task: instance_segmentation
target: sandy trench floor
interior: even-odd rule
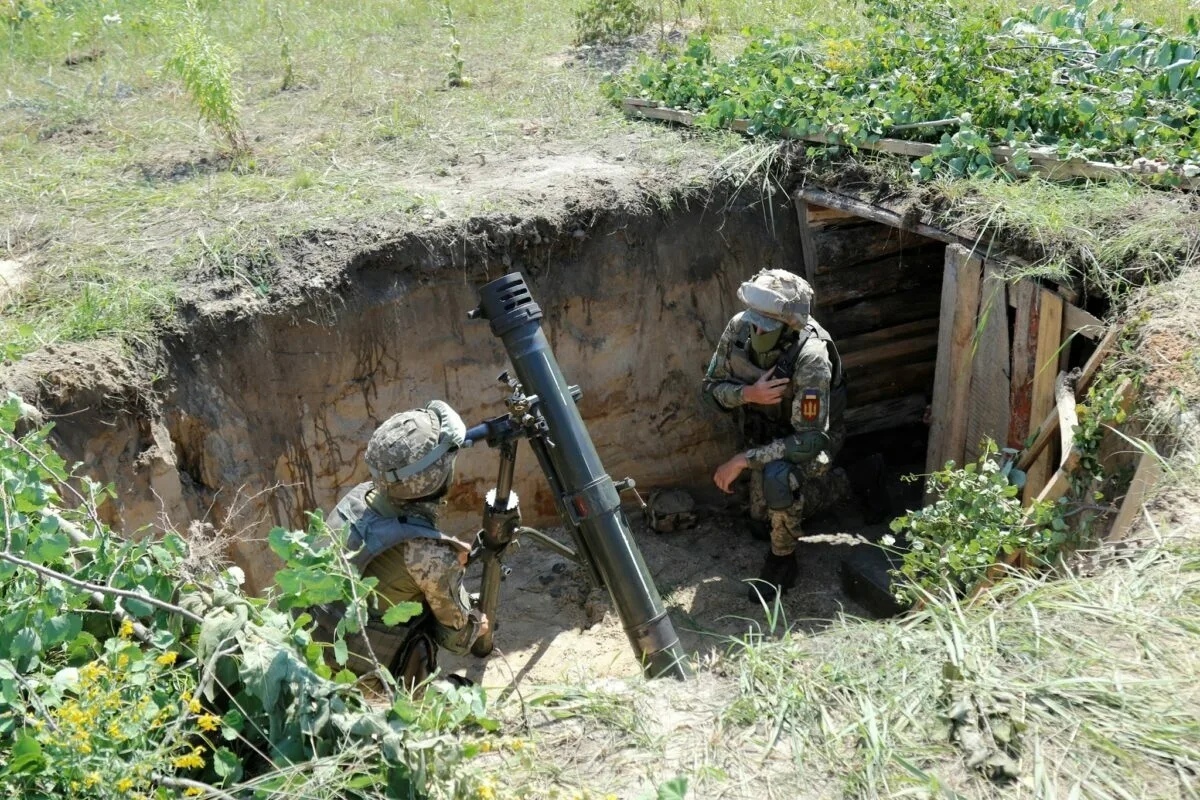
[[[602,678],[636,677],[641,671],[607,591],[593,588],[584,569],[570,560],[523,540],[520,547],[505,558],[511,572],[502,584],[493,654],[484,660],[441,653],[441,669],[463,674],[492,691],[508,692],[525,684],[574,683]],[[632,534],[666,606],[685,652],[700,657],[726,649],[732,637],[769,629],[767,610],[759,603],[749,601],[746,579],[758,576],[769,543],[751,538],[747,517],[732,505],[726,508],[701,507],[697,527],[665,534],[652,530],[638,510],[627,512]],[[808,631],[817,630],[841,614],[871,618],[871,613],[851,599],[842,588],[839,565],[859,537],[875,540],[887,530],[886,524],[865,526],[853,504],[812,520],[806,527],[806,534],[847,542],[800,542],[797,552],[801,572],[797,586],[784,595],[782,624]],[[561,528],[546,531],[560,541],[569,542],[569,535]],[[468,571],[468,586],[474,588],[479,577],[476,568]]]

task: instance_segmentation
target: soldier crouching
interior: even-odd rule
[[[364,577],[378,578],[377,591],[391,603],[420,602],[430,615],[409,625],[417,632],[430,631],[425,638],[408,636],[392,664],[392,672],[411,688],[436,669],[436,650],[439,645],[456,654],[467,654],[476,638],[488,630],[488,619],[473,606],[463,583],[469,545],[440,531],[439,516],[453,476],[457,451],[465,438],[465,426],[457,413],[444,402],[434,400],[424,408],[396,414],[379,426],[368,443],[365,459],[373,480],[358,485],[340,500],[327,521],[329,528],[347,526],[347,547],[355,552],[350,561]]]
[[[769,601],[796,584],[799,569],[794,555],[804,520],[840,504],[851,492],[845,472],[832,466],[844,440],[845,388],[840,358],[828,332],[810,317],[813,292],[807,281],[785,270],[767,268],[739,287],[738,296],[747,308],[730,319],[704,377],[703,394],[717,407],[736,416],[747,448],[718,466],[713,481],[726,494],[743,471],[750,470],[751,518],[769,521],[771,545],[757,583],[750,584],[749,599]]]

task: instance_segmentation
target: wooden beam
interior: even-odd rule
[[[939,320],[937,316],[931,318],[905,323],[842,339],[837,342],[837,347],[844,360],[848,354],[861,350],[869,349],[901,339],[922,336],[928,334],[937,334]]]
[[[933,387],[932,420],[927,449],[926,472],[938,471],[950,459],[961,466],[963,462],[969,385],[971,343],[977,316],[983,262],[964,247],[953,245],[947,248],[941,296],[938,348]]]
[[[1039,289],[1039,312],[1034,362],[1030,394],[1030,419],[1043,419],[1055,406],[1054,386],[1056,377],[1062,329],[1062,298],[1055,293],[1044,289]],[[1034,459],[1026,473],[1025,496],[1035,496],[1049,480],[1053,470],[1051,453],[1044,452]]]
[[[1115,346],[1119,335],[1118,329],[1114,328],[1107,331],[1100,340],[1095,350],[1083,367],[1076,385],[1076,392],[1082,392],[1086,390],[1109,354]]]
[[[933,248],[941,255],[940,243],[929,238],[892,226],[873,221],[859,220],[862,224],[813,231],[812,236],[817,258],[815,273],[819,275],[838,273],[847,268],[888,256],[892,256],[926,246]]]
[[[835,312],[820,309],[813,315],[839,342],[842,338],[876,330],[889,323],[900,324],[927,318],[938,312],[939,304],[938,293],[931,286],[918,289],[899,292],[895,294],[863,300],[840,309]]]
[[[889,366],[915,360],[933,360],[936,356],[938,337],[936,332],[894,341],[869,348],[861,349],[842,355],[843,366],[848,372],[882,364]]]
[[[1061,460],[1064,465],[1074,449],[1074,439],[1078,422],[1078,418],[1076,410],[1076,395],[1073,380],[1070,380],[1066,372],[1060,372],[1056,379],[1055,385],[1056,413],[1060,435],[1060,452],[1062,456]]]
[[[970,385],[965,437],[964,464],[974,462],[982,452],[982,442],[986,437],[997,443],[1007,443],[1009,420],[1009,398],[1011,382],[1011,369],[1006,282],[995,265],[989,262],[984,265],[985,277],[980,288],[978,320],[974,334],[969,376]]]
[[[819,273],[809,280],[814,290],[816,304],[824,306],[835,306],[858,300],[923,287],[930,287],[940,282],[944,256],[942,245],[935,245],[936,252],[912,250],[823,274]]]
[[[848,375],[848,405],[859,406],[911,394],[927,394],[933,382],[936,365],[932,357],[929,361],[904,363]]]
[[[1146,496],[1162,475],[1162,464],[1156,453],[1142,453],[1128,489],[1125,495],[1117,515],[1106,538],[1110,542],[1118,542],[1126,538],[1136,522],[1145,502]]]
[[[906,396],[880,401],[847,409],[844,416],[847,436],[859,435],[919,423],[923,420],[927,402],[925,394],[911,394]]]
[[[821,189],[805,188],[799,192],[801,197],[809,202],[850,212],[866,219],[943,242],[962,245],[970,250],[978,250],[985,253],[991,249],[992,242],[990,238],[978,241],[917,221],[911,220],[894,211]]]
[[[818,260],[818,254],[809,220],[809,204],[805,200],[797,198],[796,205],[805,276],[810,285],[814,283]],[[829,305],[826,301],[818,294],[814,301],[819,305]]]
[[[843,210],[828,208],[813,204],[805,204],[806,220],[809,226],[815,230],[833,224],[863,221],[857,215]],[[796,208],[800,208],[799,201]]]
[[[1088,312],[1068,302],[1064,307],[1064,328],[1067,333],[1077,333],[1090,339],[1097,340],[1102,336],[1106,328],[1101,320]]]

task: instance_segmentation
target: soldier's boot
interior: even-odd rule
[[[769,551],[758,579],[750,583],[748,598],[751,602],[773,603],[779,593],[784,593],[795,586],[799,571],[794,553],[787,555],[778,555]]]

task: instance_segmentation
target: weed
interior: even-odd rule
[[[247,141],[239,119],[238,98],[233,82],[232,52],[212,38],[206,21],[193,0],[188,0],[175,25],[173,53],[166,63],[166,68],[181,79],[202,120],[213,125],[220,131],[231,151],[236,155],[247,150]]]
[[[464,75],[464,63],[461,53],[461,44],[459,40],[450,0],[442,0],[442,25],[447,31],[450,38],[449,52],[445,55],[450,65],[447,72],[447,84],[450,88],[461,87],[469,87],[471,80]]]
[[[274,12],[280,35],[280,57],[283,70],[283,74],[280,85],[280,91],[286,91],[292,88],[295,84],[294,64],[292,59],[290,41],[284,23],[281,9],[276,5]]]
[[[651,13],[640,0],[590,0],[587,4],[577,11],[575,17],[575,44],[616,44],[645,31],[651,19]]]

